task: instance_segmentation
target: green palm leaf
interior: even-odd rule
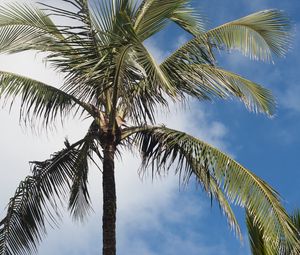
[[[254,217],[257,225],[264,230],[263,240],[270,243],[270,245],[275,245],[280,242],[283,235],[288,244],[295,247],[295,250],[299,251],[299,243],[295,236],[295,229],[285,211],[279,201],[278,195],[273,189],[251,172],[226,155],[210,145],[185,133],[163,127],[146,127],[141,131],[137,131],[136,135],[133,140],[139,147],[143,157],[143,169],[151,168],[153,174],[162,172],[164,168],[166,172],[176,161],[175,170],[180,176],[183,181],[188,180],[192,176],[196,176],[200,182],[199,174],[199,170],[204,169],[217,181],[218,185],[225,193],[230,201],[246,208],[250,214]]]
[[[283,56],[288,49],[291,41],[290,25],[289,21],[282,12],[275,10],[268,10],[266,11],[258,12],[241,19],[227,23],[221,26],[198,35],[186,43],[169,56],[161,65],[161,67],[169,72],[174,69],[179,72],[178,73],[179,78],[182,71],[193,71],[188,64],[214,64],[214,57],[212,51],[212,47],[231,49],[239,49],[246,55],[256,59],[266,60],[270,60],[273,53],[279,56]]]
[[[298,209],[294,211],[290,216],[294,225],[295,225],[299,233],[300,231],[300,209]]]
[[[242,101],[250,111],[265,113],[269,115],[274,115],[276,104],[271,92],[268,90],[257,84],[234,73],[225,70],[218,67],[207,64],[182,64],[185,66],[175,63],[166,63],[166,61],[162,67],[163,70],[173,70],[173,72],[168,71],[169,78],[176,87],[182,93],[189,96],[194,97],[200,100],[210,100],[216,97],[224,99],[235,97]]]
[[[274,246],[267,245],[268,243],[264,241],[263,236],[263,230],[258,227],[254,222],[254,216],[253,216],[248,213],[246,213],[246,221],[248,230],[250,246],[251,247],[252,255],[273,255],[277,254],[276,247],[276,246],[272,245]]]
[[[83,144],[78,148],[76,161],[74,163],[75,166],[73,171],[74,171],[71,181],[70,195],[68,207],[74,219],[77,220],[83,221],[89,213],[91,209],[91,204],[90,197],[88,189],[88,177],[89,163],[89,159],[92,159],[93,150],[95,150],[96,146],[94,142],[94,137],[89,133],[85,138]]]
[[[273,115],[275,110],[275,100],[272,95],[271,91],[270,91],[255,83],[236,74],[217,67],[204,64],[200,65],[193,65],[194,72],[192,73],[183,74],[187,81],[194,85],[195,89],[190,91],[190,95],[198,97],[197,96],[199,89],[202,96],[203,93],[214,95],[222,98],[235,97],[241,100],[246,106],[250,111],[259,112],[265,113],[269,115]]]
[[[291,40],[290,27],[289,19],[280,11],[276,10],[267,10],[258,12],[237,20],[227,23],[207,32],[206,35],[215,46],[219,48],[234,49],[238,49],[245,55],[255,59],[270,61],[273,53],[278,56],[284,56],[289,48]]]
[[[197,35],[204,32],[205,30],[206,24],[206,20],[204,16],[200,13],[190,6],[187,4],[191,1],[187,0],[186,3],[176,10],[173,13],[170,17],[171,20],[177,24],[182,28],[189,33],[193,35]]]
[[[190,19],[184,19],[183,8],[188,1],[184,0],[145,0],[141,4],[136,17],[134,25],[134,28],[139,38],[143,41],[148,38],[152,35],[163,29],[169,20],[171,18],[181,25],[185,27],[186,29],[190,29],[194,30],[194,26],[190,26],[189,22],[194,18],[190,16]]]
[[[4,104],[10,103],[11,106],[19,96],[21,101],[20,114],[20,118],[26,122],[29,121],[32,123],[40,118],[44,127],[55,120],[57,116],[65,117],[72,109],[77,110],[81,107],[89,112],[92,112],[88,105],[80,101],[73,96],[66,93],[54,87],[45,84],[41,82],[8,72],[4,72],[0,71],[0,98],[4,99]]]
[[[49,47],[59,40],[63,40],[64,37],[56,27],[48,15],[38,8],[32,5],[15,3],[13,4],[8,4],[4,6],[0,6],[0,52],[5,53],[13,53],[26,50],[49,50]]]
[[[252,255],[295,255],[299,253],[295,247],[291,246],[291,244],[287,243],[284,236],[281,237],[280,242],[277,243],[277,245],[272,245],[268,242],[263,239],[264,233],[264,229],[258,227],[254,217],[247,212],[246,213],[246,221],[247,225],[248,233]],[[297,235],[298,240],[300,241],[300,236],[299,232],[300,228],[300,213],[299,209],[289,216],[291,220],[298,232]]]

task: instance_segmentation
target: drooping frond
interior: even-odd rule
[[[57,217],[59,214],[57,201],[62,201],[63,196],[65,196],[70,188],[71,183],[78,158],[78,153],[77,148],[85,141],[81,140],[71,146],[66,141],[66,148],[54,154],[50,159],[43,162],[32,162],[33,166],[33,175],[28,177],[21,182],[15,194],[10,200],[5,218],[0,223],[0,255],[29,254],[36,253],[38,244],[46,233],[46,222],[57,224]]]
[[[71,187],[70,194],[69,203],[68,207],[72,215],[75,220],[83,221],[89,213],[91,209],[91,204],[90,197],[87,185],[88,181],[89,159],[92,159],[93,150],[97,150],[96,145],[94,141],[94,137],[89,133],[85,138],[84,142],[77,151],[77,157],[75,163],[74,173],[71,180]]]
[[[263,240],[264,230],[258,227],[255,222],[255,218],[246,212],[246,218],[248,233],[252,255],[295,255],[299,254],[296,249],[285,241],[285,237],[283,235],[280,242],[275,246]],[[300,236],[299,232],[300,228],[300,214],[298,209],[293,214],[289,215],[291,220],[298,232],[297,235],[298,240],[300,241]]]
[[[278,254],[278,249],[276,252],[276,248],[275,246],[271,247],[267,247],[268,243],[265,242],[263,238],[263,232],[254,222],[254,216],[248,213],[246,213],[246,220],[248,232],[250,246],[252,254],[253,255],[274,255]]]
[[[81,107],[89,112],[91,112],[87,104],[84,103],[72,96],[56,88],[35,80],[11,73],[0,71],[0,97],[4,102],[4,104],[10,103],[11,106],[18,97],[21,101],[20,112],[20,119],[24,120],[25,122],[30,121],[31,123],[37,120],[41,120],[43,125],[46,127],[54,121],[59,116],[63,118],[73,109],[77,110]]]
[[[212,99],[216,97],[226,99],[235,97],[242,101],[250,111],[265,113],[269,115],[273,115],[275,110],[276,103],[270,91],[255,83],[236,74],[220,68],[214,65],[204,64],[191,64],[183,63],[179,60],[180,63],[165,62],[162,67],[163,70],[168,70],[168,75],[171,81],[181,93],[190,96],[195,97],[200,100]]]
[[[195,69],[192,73],[188,72],[181,75],[186,82],[192,84],[189,86],[195,89],[190,91],[189,95],[197,97],[200,90],[200,95],[205,94],[208,96],[217,96],[223,98],[235,97],[242,101],[250,111],[265,113],[269,115],[273,115],[275,110],[275,100],[272,95],[271,91],[268,90],[257,84],[234,73],[225,70],[218,67],[204,64],[200,65],[195,65],[191,68]]]
[[[159,173],[165,169],[166,171],[175,163],[176,172],[180,175],[182,180],[187,180],[192,176],[198,177],[198,173],[199,169],[205,169],[216,180],[219,187],[223,190],[230,201],[246,208],[251,215],[255,217],[255,221],[259,228],[264,229],[263,239],[271,245],[276,245],[282,241],[283,235],[287,244],[293,246],[299,253],[299,242],[296,236],[296,231],[289,218],[279,201],[278,195],[273,189],[251,172],[214,147],[202,141],[184,133],[164,127],[145,127],[143,131],[137,132],[134,138],[134,142],[138,144],[143,157],[143,165],[144,169],[150,166],[153,173]]]
[[[279,56],[284,56],[289,49],[291,40],[290,26],[290,22],[283,12],[276,10],[267,10],[258,12],[237,20],[230,22],[208,31],[205,35],[207,36],[213,45],[220,49],[224,48],[227,49],[238,49],[245,55],[253,59],[268,61],[272,59],[272,54]]]
[[[192,158],[186,158],[187,162],[194,170],[185,174],[180,175],[182,183],[187,184],[192,176],[192,175],[196,175],[196,180],[209,196],[210,198],[214,198],[218,203],[223,213],[227,218],[229,226],[233,229],[238,237],[242,240],[242,237],[239,225],[232,209],[230,205],[227,200],[226,196],[222,190],[219,186],[216,180],[210,173],[207,169],[199,164]],[[141,125],[142,126],[130,127],[123,129],[121,138],[123,146],[130,148],[137,145],[139,149],[141,147],[143,133],[146,129],[148,132],[149,127]]]
[[[205,192],[207,192],[210,197],[215,199],[219,205],[220,208],[227,219],[228,223],[230,227],[235,233],[240,240],[242,240],[242,236],[240,228],[238,222],[226,196],[217,182],[217,181],[209,172],[206,168],[201,166],[194,160],[191,159],[186,161],[193,169],[193,173],[191,172],[187,175],[184,176],[184,181],[187,183],[194,173],[197,182],[204,188]]]

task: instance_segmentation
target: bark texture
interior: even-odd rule
[[[102,220],[103,222],[103,255],[116,255],[116,190],[115,185],[114,164],[115,146],[112,141],[108,141],[103,150],[104,155],[103,166],[103,216]]]

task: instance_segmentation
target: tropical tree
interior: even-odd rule
[[[275,245],[270,242],[266,241],[263,237],[265,231],[257,225],[254,217],[250,214],[246,212],[246,221],[248,230],[248,234],[251,250],[253,255],[299,255],[299,251],[296,250],[285,242],[280,242]],[[296,228],[298,232],[297,236],[300,241],[300,209],[296,209],[290,216],[290,218]],[[281,240],[284,240],[286,237],[282,236]]]
[[[104,0],[100,1],[74,0],[59,0],[66,5],[62,8],[45,4],[9,4],[0,7],[0,53],[11,54],[24,51],[42,52],[44,60],[64,76],[63,84],[53,87],[39,81],[8,72],[0,71],[0,95],[4,103],[11,105],[20,99],[20,119],[30,126],[48,129],[59,119],[63,120],[69,115],[90,120],[91,124],[84,137],[75,143],[65,142],[65,147],[52,155],[50,159],[40,162],[32,162],[32,174],[22,181],[8,204],[6,217],[0,222],[0,254],[31,254],[37,250],[37,245],[45,235],[46,221],[57,223],[58,201],[64,202],[64,197],[69,196],[68,207],[75,219],[83,219],[90,210],[90,198],[87,183],[90,165],[102,161],[103,205],[103,255],[116,255],[115,225],[116,221],[115,156],[125,147],[139,151],[142,157],[142,170],[158,174],[175,170],[183,184],[195,178],[208,194],[218,202],[233,229],[240,237],[240,229],[229,203],[233,202],[245,208],[256,220],[257,225],[264,230],[263,239],[276,244],[283,235],[287,243],[299,249],[294,226],[280,203],[278,195],[271,187],[253,173],[214,147],[188,134],[155,123],[155,112],[163,107],[167,108],[169,101],[180,102],[193,98],[200,100],[239,98],[249,110],[273,115],[275,103],[270,91],[251,81],[217,66],[213,50],[237,49],[251,58],[267,61],[271,60],[273,54],[283,57],[290,43],[289,22],[282,12],[275,10],[262,11],[209,30],[204,30],[204,19],[189,4],[190,0]],[[159,64],[144,46],[143,42],[166,27],[172,21],[193,37]]]

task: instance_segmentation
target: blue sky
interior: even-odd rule
[[[300,202],[298,188],[300,184],[300,134],[300,81],[299,74],[300,51],[299,18],[300,4],[299,0],[280,1],[276,0],[202,0],[191,3],[207,16],[210,21],[209,28],[260,10],[273,8],[284,10],[291,18],[295,26],[295,36],[292,49],[284,59],[274,58],[275,65],[252,61],[235,52],[218,54],[218,62],[224,68],[238,73],[271,89],[276,97],[278,104],[276,116],[271,119],[265,116],[249,113],[241,103],[235,101],[194,103],[184,112],[177,107],[170,117],[161,114],[158,118],[169,126],[189,132],[210,142],[232,155],[241,163],[272,185],[282,195],[284,206],[290,211],[300,206]],[[210,255],[246,255],[250,253],[246,237],[242,245],[230,230],[216,203],[212,207],[206,195],[192,185],[179,191],[177,178],[173,176],[156,180],[142,180],[137,176],[138,160],[137,156],[125,156],[124,160],[118,163],[117,181],[118,185],[118,254],[165,255],[197,254]],[[0,195],[0,216],[4,215],[3,210],[19,181],[29,173],[28,161],[47,158],[51,152],[61,149],[63,140],[66,135],[71,139],[80,136],[86,124],[71,120],[64,128],[50,134],[32,135],[29,130],[25,131],[18,125],[17,111],[15,107],[10,115],[4,110],[0,111],[0,160],[1,164]],[[101,176],[94,171],[90,180],[95,211],[85,225],[74,224],[66,215],[63,226],[58,230],[49,230],[49,235],[41,245],[40,254],[55,254],[59,255],[76,254],[100,254],[101,228],[101,189]],[[26,53],[11,57],[0,55],[0,68],[31,76],[56,86],[62,80],[41,63],[39,57]],[[156,57],[158,61],[187,39],[187,35],[178,31],[175,26],[170,26],[167,30],[145,44]],[[242,227],[245,236],[243,209],[235,208]]]

